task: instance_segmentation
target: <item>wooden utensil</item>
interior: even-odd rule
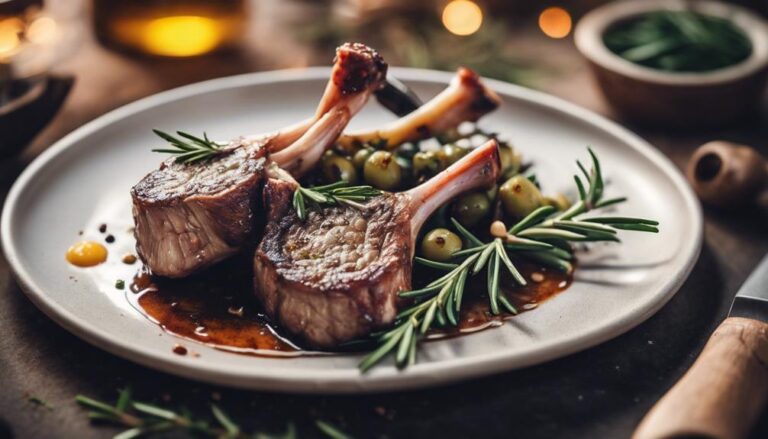
[[[718,438],[743,438],[749,433],[754,422],[761,413],[768,398],[768,323],[768,256],[766,256],[737,293],[727,319],[715,330],[702,352],[692,367],[650,411],[642,421],[633,435],[634,439],[645,439],[700,436]]]
[[[713,141],[700,146],[691,157],[686,168],[686,175],[693,188],[701,200],[710,205],[721,208],[736,208],[755,201],[766,188],[768,184],[768,163],[757,150],[751,147],[724,141]]]

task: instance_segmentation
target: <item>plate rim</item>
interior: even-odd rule
[[[164,358],[143,350],[139,346],[113,340],[73,313],[57,308],[25,268],[16,251],[17,246],[11,232],[12,224],[21,196],[39,170],[84,137],[124,118],[159,105],[200,94],[247,86],[255,86],[276,82],[300,81],[327,78],[329,67],[310,67],[241,74],[194,83],[148,96],[114,109],[74,130],[57,141],[32,161],[17,178],[7,195],[0,220],[0,230],[2,249],[18,285],[35,306],[59,325],[77,337],[116,356],[153,369],[195,380],[233,387],[293,393],[324,393],[328,394],[385,392],[434,386],[522,368],[563,357],[603,343],[641,324],[660,309],[674,296],[690,274],[698,259],[703,242],[703,218],[700,204],[677,167],[655,147],[626,128],[592,111],[550,94],[497,80],[483,79],[489,86],[500,93],[581,121],[615,137],[646,158],[669,178],[684,200],[684,207],[691,217],[690,229],[695,239],[685,242],[680,252],[687,257],[683,269],[659,288],[665,292],[663,297],[633,311],[622,319],[586,332],[579,337],[554,343],[539,344],[535,352],[510,358],[503,350],[468,359],[458,358],[412,366],[405,373],[390,366],[382,367],[363,375],[350,376],[347,370],[314,370],[310,380],[305,375],[307,368],[285,369],[262,369],[259,374],[242,374],[212,369],[174,358]],[[391,68],[390,72],[402,80],[448,83],[454,72],[407,68]]]

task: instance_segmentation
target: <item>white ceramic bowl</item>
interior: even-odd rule
[[[763,94],[768,76],[768,24],[759,16],[742,7],[715,1],[651,0],[628,0],[614,2],[595,9],[581,19],[575,31],[575,42],[578,49],[587,59],[606,98],[619,113],[632,119],[659,125],[684,127],[717,125],[736,120],[757,107]],[[729,19],[745,33],[752,43],[753,51],[747,59],[735,65],[707,72],[667,72],[639,65],[624,59],[609,50],[603,42],[603,34],[613,25],[653,11],[662,10],[680,10],[688,8],[707,15]]]

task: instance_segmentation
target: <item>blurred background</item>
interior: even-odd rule
[[[31,157],[63,134],[113,108],[161,90],[209,78],[256,71],[330,64],[333,47],[346,40],[360,40],[380,50],[391,65],[451,70],[463,63],[483,75],[548,91],[602,113],[613,115],[586,72],[587,65],[572,43],[575,23],[586,13],[608,2],[601,0],[516,1],[500,0],[161,0],[0,0],[0,149],[5,157],[27,147],[26,157]],[[763,16],[768,10],[768,0],[741,3]],[[39,133],[52,118],[54,122],[44,133]]]
[[[698,146],[717,139],[750,146],[768,155],[768,103],[764,90],[768,72],[768,0],[705,2],[686,0],[44,0],[0,0],[0,203],[16,178],[34,157],[69,132],[112,109],[157,92],[206,79],[251,72],[331,64],[334,46],[352,39],[378,48],[390,65],[449,70],[465,64],[485,76],[548,92],[615,120],[649,141],[683,170]],[[706,248],[687,288],[651,324],[659,337],[673,340],[668,350],[655,351],[642,327],[628,337],[569,361],[508,375],[499,385],[498,377],[460,387],[387,397],[393,407],[408,405],[418,408],[410,419],[404,409],[396,423],[403,431],[417,427],[428,430],[434,420],[494,424],[502,418],[521,425],[521,437],[528,432],[570,431],[573,437],[627,437],[647,409],[682,373],[703,344],[709,331],[702,330],[729,309],[730,297],[768,248],[768,190],[747,180],[739,197],[751,203],[761,189],[764,203],[729,212],[706,208]],[[9,338],[3,352],[29,374],[29,383],[45,383],[49,393],[69,402],[75,393],[112,395],[116,387],[131,379],[153,393],[156,381],[167,380],[180,389],[188,383],[135,366],[91,348],[57,328],[22,297],[0,255],[0,286],[11,306],[0,309],[0,325]],[[80,433],[70,437],[96,437],[74,403],[45,418],[41,411],[29,414],[18,385],[0,397],[0,408],[22,438],[67,427]],[[600,27],[585,28],[591,16],[606,18],[606,8],[637,4],[683,9],[705,3],[721,17],[713,22],[692,14],[614,18],[601,32]],[[673,326],[674,317],[688,313],[689,303],[710,309],[694,327]],[[267,416],[296,404],[294,397],[266,394]],[[360,399],[322,398],[319,403],[331,411],[361,406]],[[625,354],[626,343],[650,358],[632,368]],[[717,185],[712,192],[728,203],[739,198]],[[753,437],[768,437],[768,416]],[[485,406],[464,395],[490,395]],[[315,396],[297,400],[304,407],[316,407]],[[81,371],[68,363],[74,359],[90,365]],[[363,407],[380,407],[379,399],[363,400]],[[596,398],[600,404],[582,402],[583,395]],[[382,416],[359,418],[360,426]],[[242,410],[256,410],[253,401]],[[5,437],[1,418],[0,438]]]

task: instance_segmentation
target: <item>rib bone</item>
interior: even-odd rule
[[[448,131],[467,121],[474,122],[484,115],[496,109],[501,103],[499,96],[492,90],[484,85],[477,74],[466,68],[460,68],[448,87],[428,102],[409,114],[380,129],[370,131],[346,134],[340,137],[337,143],[348,148],[361,143],[377,143],[384,140],[389,147],[393,148],[405,142],[420,140]]]

